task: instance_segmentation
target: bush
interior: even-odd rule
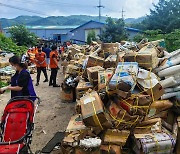
[[[134,37],[134,41],[136,42],[140,42],[143,38],[147,38],[149,41],[153,41],[163,39],[165,39],[166,47],[168,52],[170,52],[174,51],[178,49],[180,49],[180,29],[177,29],[172,32],[167,34],[161,32],[163,31],[159,30],[151,30],[145,31],[145,33],[144,34],[140,34]]]
[[[11,39],[6,37],[2,34],[0,34],[0,49],[7,51],[9,51],[15,54],[20,55],[21,55],[27,51],[27,47],[23,46],[17,46]]]

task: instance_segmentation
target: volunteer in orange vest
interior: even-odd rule
[[[50,79],[49,86],[57,87],[61,87],[60,86],[56,84],[57,73],[58,73],[59,68],[58,64],[59,58],[57,47],[58,46],[53,45],[51,49],[52,49],[51,53],[50,54],[50,62],[51,74]]]
[[[37,70],[37,81],[36,86],[40,85],[39,84],[40,79],[41,71],[44,73],[45,79],[43,82],[48,82],[48,77],[46,69],[47,65],[46,60],[46,55],[43,51],[42,53],[42,47],[40,46],[38,46],[38,53],[35,54],[35,59]]]

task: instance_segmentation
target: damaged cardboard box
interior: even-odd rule
[[[107,57],[104,62],[104,67],[105,69],[110,68],[116,68],[117,64],[117,59],[118,61],[117,56],[118,55],[111,55]]]
[[[99,148],[88,150],[84,148],[85,149],[78,147],[75,148],[75,153],[73,154],[101,154],[100,149]]]
[[[104,65],[104,58],[99,57],[95,56],[89,56],[86,67],[88,68],[89,67],[99,66],[103,67]]]
[[[82,71],[81,68],[80,68],[77,66],[70,64],[68,66],[67,64],[66,73],[69,74],[77,74]]]
[[[132,95],[132,96],[125,100],[122,99],[118,104],[124,109],[131,115],[135,115],[144,116],[148,113],[149,107],[152,101],[151,97],[149,95],[135,94],[137,95]]]
[[[147,135],[153,133],[151,132],[161,133],[162,131],[162,119],[160,118],[153,118],[155,119],[146,120],[137,125],[135,129],[134,130],[134,134],[136,138],[141,138],[141,136],[145,134]]]
[[[102,43],[101,46],[102,51],[106,53],[116,54],[119,49],[119,45],[120,47],[119,43]]]
[[[104,109],[103,104],[101,100],[99,95],[95,91],[93,92],[88,94],[80,99],[81,103],[81,107],[83,120],[86,126],[95,127],[97,127],[101,129],[102,131],[105,128],[111,128],[112,124],[108,121],[106,116],[104,112]]]
[[[164,93],[164,90],[158,80],[157,76],[153,73],[149,71],[143,69],[139,69],[139,72],[137,77],[137,81],[140,86],[141,88],[142,86],[142,90],[152,97],[153,101],[159,100]]]
[[[120,130],[128,130],[132,127],[133,127],[143,120],[141,117],[136,115],[132,116],[125,110],[120,106],[119,107],[116,103],[112,102],[111,102],[110,106],[108,108],[111,117],[115,126],[115,128],[119,129]]]
[[[144,67],[142,68],[150,69],[152,68],[153,69],[157,67],[159,62],[157,54],[157,50],[154,46],[150,44],[150,45],[144,47],[138,52],[131,52],[131,51],[126,53],[124,57],[124,60],[127,62],[138,62],[139,66]]]
[[[88,78],[92,85],[97,85],[98,83],[98,72],[100,71],[104,71],[104,68],[100,66],[93,66],[95,67],[91,67],[87,68],[87,70]]]
[[[122,154],[121,146],[115,145],[101,145],[100,149],[102,154]]]
[[[175,140],[171,134],[163,133],[157,133],[153,134],[145,135],[140,138],[139,139],[135,137],[135,141],[136,145],[134,148],[134,151],[138,154],[148,154],[152,153],[165,154],[169,154],[173,153],[173,150],[175,146],[176,141]]]
[[[114,144],[112,145],[117,145],[121,146],[121,147],[125,145],[128,138],[130,134],[130,131],[126,130],[118,131],[120,130],[114,129],[109,129],[105,132],[104,137],[104,144],[108,144],[109,145]]]
[[[155,101],[151,104],[148,115],[146,116],[149,118],[156,116],[156,117],[159,116],[161,117],[163,115],[160,113],[163,113],[163,111],[167,111],[168,113],[168,111],[173,105],[173,103],[171,101],[167,100],[161,100],[159,101]],[[167,114],[166,112],[165,116]]]
[[[77,84],[79,85],[76,87],[76,98],[79,99],[82,97],[83,97],[83,95],[87,92],[88,92],[89,89],[93,89],[93,85],[89,82],[81,81]]]
[[[106,91],[107,90],[106,87],[108,87],[108,84],[110,80],[114,73],[114,69],[112,68],[113,69],[108,69],[105,71],[99,71],[98,74],[98,90],[101,91]]]
[[[111,90],[115,90],[117,89],[128,92],[128,91],[132,91],[134,88],[136,84],[136,77],[138,73],[138,63],[134,62],[121,62],[123,63],[119,62],[117,67],[115,73],[111,79],[109,85],[109,89]]]
[[[74,98],[73,90],[71,89],[61,89],[60,92],[60,97],[63,102],[73,102]]]
[[[87,129],[87,128],[84,124],[82,118],[82,116],[80,115],[76,115],[72,117],[71,118],[68,125],[66,129],[66,132],[71,133],[69,132],[77,131],[82,130],[80,131]]]

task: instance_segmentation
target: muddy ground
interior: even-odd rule
[[[68,103],[66,104],[61,102],[60,95],[60,88],[56,88],[50,87],[49,88],[48,83],[43,83],[44,77],[42,73],[41,76],[41,81],[39,86],[35,88],[37,94],[41,99],[42,102],[38,108],[35,119],[35,129],[33,133],[33,140],[31,146],[33,152],[35,152],[42,149],[54,135],[56,132],[65,130],[71,117],[74,113],[74,108],[75,104],[71,103],[72,104]],[[5,106],[10,98],[10,93],[6,93],[2,95],[0,95],[0,113],[2,116]],[[60,70],[58,73],[58,84],[62,83],[63,79],[63,75]],[[33,82],[35,85],[36,81],[36,75],[35,73],[32,77],[34,81]],[[50,71],[48,71],[48,75],[50,75]]]

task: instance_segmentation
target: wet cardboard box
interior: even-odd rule
[[[101,46],[102,51],[105,53],[107,53],[116,54],[119,48],[119,43],[102,43]]]
[[[114,75],[113,76],[110,81],[109,86],[110,89],[113,90],[117,89],[117,86],[119,90],[126,91],[126,92],[131,91],[133,90],[136,84],[136,77],[138,73],[138,63],[134,62],[119,62]]]
[[[120,131],[116,129],[109,129],[105,132],[104,137],[104,141],[103,139],[104,144],[109,144],[107,145],[111,144],[116,145],[123,146],[125,145],[128,138],[130,134],[130,131],[124,130]]]
[[[102,131],[104,127],[109,128],[107,127],[111,127],[111,124],[106,117],[106,114],[104,112],[104,108],[103,103],[100,97],[97,93],[98,92],[93,91],[93,92],[88,94],[80,99],[81,104],[81,108],[83,120],[86,126],[95,127],[100,128]]]
[[[139,52],[135,52],[131,51],[132,52],[127,52],[124,57],[124,60],[127,62],[138,62],[139,66],[143,67],[144,68],[148,69],[152,68],[153,69],[157,67],[159,62],[157,52],[155,47],[150,46],[146,46],[142,48]]]
[[[87,66],[87,68],[90,67],[99,66],[103,67],[104,65],[104,58],[99,57],[95,56],[89,56],[87,64],[86,68]]]
[[[104,67],[105,69],[108,68],[112,68],[110,67],[115,68],[116,68],[117,64],[117,57],[119,56],[115,55],[111,55],[107,57],[104,63]]]
[[[99,71],[98,74],[98,90],[101,91],[108,90],[106,89],[108,86],[108,84],[114,73],[114,69],[112,68],[111,70],[110,68],[105,71]]]
[[[157,133],[153,134],[149,134],[148,137],[145,133],[141,138],[137,138],[135,135],[134,143],[135,141],[134,152],[136,152],[138,154],[156,153],[168,154],[173,153],[173,151],[175,144],[175,140],[171,134],[167,133]]]
[[[102,154],[122,154],[122,151],[121,146],[115,145],[101,145],[100,149]]]
[[[104,71],[105,69],[103,67],[99,66],[93,66],[95,67],[91,67],[87,68],[87,72],[88,78],[91,83],[92,85],[93,83],[93,81],[98,81],[98,72],[100,71]]]
[[[83,97],[83,96],[89,89],[93,89],[93,85],[89,82],[81,81],[77,84],[79,85],[76,87],[76,98],[79,99],[82,97]]]
[[[65,90],[61,89],[60,92],[60,96],[61,100],[65,103],[67,102],[68,103],[73,102],[74,97],[73,90]]]

